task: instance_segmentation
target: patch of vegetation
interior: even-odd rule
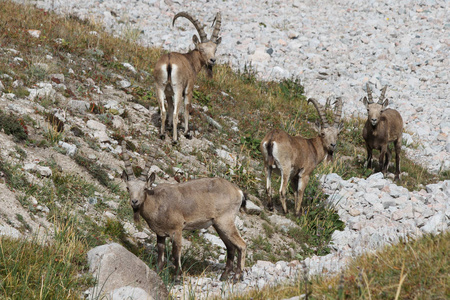
[[[253,253],[252,261],[255,262],[258,260],[267,260],[273,262],[283,259],[273,251],[273,248],[271,242],[267,239],[269,238],[262,236],[264,235],[259,235],[255,237],[254,237],[248,245],[249,248],[252,249]]]
[[[187,251],[182,252],[182,256],[181,258],[183,271],[192,276],[198,276],[210,271],[211,266],[209,260],[210,260],[218,256],[216,252],[209,242],[203,238],[198,230],[192,231],[183,231],[183,235],[187,240],[191,242],[191,245]]]
[[[108,110],[101,104],[99,104],[91,102],[89,108],[87,110],[88,112],[96,114],[103,114]]]
[[[20,170],[19,166],[13,166],[5,161],[4,162],[1,158],[0,161],[0,172],[2,172],[5,179],[5,181],[14,191],[14,189],[21,190],[26,188],[31,185],[24,175]]]
[[[450,246],[450,232],[437,235],[427,235],[415,240],[403,241],[393,246],[388,246],[374,253],[364,255],[353,260],[348,267],[341,274],[331,277],[318,275],[310,280],[302,276],[298,280],[294,285],[282,285],[255,290],[228,298],[233,300],[248,299],[283,299],[305,294],[308,286],[308,298],[313,299],[447,299],[450,292],[450,257],[447,250]]]
[[[0,110],[0,130],[3,130],[6,134],[11,135],[13,135],[16,139],[21,141],[23,140],[27,140],[28,138],[28,130],[25,122],[23,119],[12,114],[6,114]]]
[[[44,135],[47,139],[50,145],[54,145],[59,143],[58,142],[63,140],[64,135],[63,133],[65,132],[59,130],[57,125],[49,125],[46,130],[44,134]]]
[[[72,228],[58,228],[55,237],[55,243],[44,243],[36,237],[32,240],[16,239],[4,236],[0,240],[0,279],[0,298],[7,299],[79,299],[79,295],[93,283],[93,278],[84,274],[86,263],[86,245],[74,234]]]
[[[19,86],[11,91],[13,93],[19,98],[23,98],[28,97],[30,93],[29,93],[28,89],[23,86]]]
[[[159,105],[154,94],[152,90],[136,86],[131,89],[130,94],[134,96],[133,97],[132,101],[141,105],[147,108],[149,108],[149,106],[155,106]]]
[[[18,221],[22,224],[21,228],[19,230],[22,232],[26,230],[27,231],[32,232],[32,229],[30,225],[29,225],[21,214],[16,214],[16,217]]]
[[[111,187],[111,181],[108,176],[108,175],[101,166],[96,163],[96,162],[89,159],[77,153],[74,157],[75,162],[86,169],[88,172],[104,186],[107,187]]]
[[[272,238],[275,230],[274,230],[273,226],[266,222],[264,222],[263,221],[262,226],[265,232],[267,237],[270,238]]]
[[[17,145],[13,148],[15,148],[16,152],[19,156],[21,160],[25,160],[23,159],[27,158],[27,152],[20,147],[20,146]]]

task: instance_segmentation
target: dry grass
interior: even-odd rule
[[[389,246],[373,254],[364,255],[351,262],[348,268],[341,274],[330,278],[326,277],[315,277],[306,282],[302,277],[295,285],[285,285],[257,290],[241,295],[228,298],[237,300],[246,299],[285,299],[305,294],[307,284],[309,293],[307,299],[450,299],[450,257],[447,252],[450,247],[450,232],[436,236],[428,235],[416,240],[401,242],[393,246]]]

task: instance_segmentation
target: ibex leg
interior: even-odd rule
[[[395,155],[396,165],[395,176],[394,180],[397,181],[401,179],[399,178],[400,172],[400,159],[401,143],[402,139],[401,137],[395,141],[394,140],[395,153],[396,151]]]
[[[371,147],[367,145],[366,147],[367,151],[367,158],[366,165],[367,163],[367,168],[372,168],[372,149]]]
[[[162,139],[165,135],[165,125],[167,114],[165,106],[164,97],[164,93],[163,88],[159,87],[156,87],[156,94],[158,102],[160,109],[161,124],[160,135]]]
[[[380,152],[379,163],[381,171],[385,176],[387,171],[387,170],[385,162],[388,149],[387,150],[387,145],[385,145],[381,147]]]
[[[181,265],[181,255],[182,241],[182,237],[181,230],[176,232],[175,232],[172,237],[172,254],[174,262],[174,264],[176,267],[175,273],[175,277],[178,279],[180,274],[182,270]]]
[[[238,251],[237,266],[235,273],[235,281],[243,279],[243,270],[245,265],[246,245],[244,241],[241,237],[234,223],[234,218],[232,219],[228,219],[224,222],[216,223],[214,226],[219,235],[224,242],[227,248],[227,261],[225,270],[220,279],[221,280],[226,280],[230,271],[233,269],[233,265],[234,255],[236,250]]]
[[[174,110],[172,116],[173,114],[173,142],[176,143],[178,139],[177,132],[178,121],[178,117],[180,106],[182,102],[182,92],[178,89],[176,89],[174,95]]]
[[[266,183],[266,192],[268,199],[268,209],[271,211],[273,211],[272,191],[271,184],[271,175],[272,171],[271,166],[266,165],[268,166],[265,167]]]
[[[172,89],[168,87],[165,92],[165,97],[167,102],[168,110],[168,123],[167,121],[168,128],[169,130],[173,128],[173,119],[174,105],[174,101],[173,97],[174,95]]]
[[[187,89],[188,90],[184,98],[185,101],[184,106],[184,135],[187,137],[189,130],[189,125],[188,127],[189,119],[189,111],[191,106],[192,94],[192,89],[189,90]]]
[[[165,259],[164,254],[165,256],[165,240],[166,238],[162,236],[157,236],[157,247],[158,255],[157,270],[159,273],[162,269],[164,264]]]
[[[289,182],[289,172],[284,172],[282,169],[281,174],[281,179],[280,192],[279,190],[280,196],[280,202],[281,202],[284,214],[287,214],[286,198],[286,194],[287,186]]]
[[[298,195],[296,200],[295,198],[296,206],[296,215],[299,216],[301,215],[302,209],[301,210],[304,193],[305,190],[310,178],[309,175],[302,175],[304,176],[300,176],[298,184]]]

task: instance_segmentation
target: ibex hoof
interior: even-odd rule
[[[173,140],[172,142],[172,146],[173,144],[174,146],[178,144],[178,141],[177,140]]]
[[[233,283],[236,283],[243,280],[243,275],[241,274],[235,274],[234,278],[233,279]]]
[[[192,134],[189,132],[184,135],[186,137],[184,138],[191,139],[192,139]]]
[[[269,211],[273,211],[274,209],[273,205],[268,205],[268,209]]]
[[[174,281],[175,284],[179,284],[182,283],[181,277],[182,276],[179,275],[175,276]]]
[[[165,134],[160,134],[160,139],[163,140],[165,139]]]
[[[227,274],[226,272],[222,274],[220,278],[220,281],[226,281],[228,278],[228,272]]]

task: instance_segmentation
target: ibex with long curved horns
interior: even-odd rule
[[[163,55],[158,61],[154,69],[155,86],[156,94],[160,108],[161,120],[161,138],[165,138],[165,131],[167,111],[165,105],[164,98],[166,99],[168,107],[168,124],[173,126],[173,142],[176,143],[178,138],[177,134],[178,116],[179,110],[184,97],[184,135],[187,135],[189,130],[188,125],[189,112],[191,101],[193,94],[194,83],[197,75],[203,67],[206,67],[208,76],[212,77],[212,69],[216,61],[215,52],[222,39],[218,37],[221,25],[221,13],[217,13],[214,20],[215,24],[210,40],[208,40],[202,25],[194,18],[186,12],[180,12],[173,17],[173,26],[177,18],[183,17],[189,20],[195,27],[200,37],[199,42],[197,35],[193,35],[193,41],[195,45],[195,49],[184,54],[173,52]]]
[[[158,269],[161,270],[165,260],[165,240],[168,236],[172,241],[172,254],[176,268],[175,274],[178,278],[181,271],[181,260],[182,230],[196,230],[213,226],[226,246],[227,250],[227,259],[225,270],[221,276],[220,280],[226,280],[233,269],[233,262],[236,250],[238,255],[234,279],[238,280],[242,279],[245,264],[246,244],[239,234],[235,224],[236,215],[241,207],[245,207],[245,197],[243,192],[233,184],[222,178],[205,178],[192,180],[178,184],[159,184],[156,188],[151,187],[155,179],[155,173],[148,175],[151,164],[147,161],[141,176],[137,179],[134,175],[125,144],[123,141],[122,146],[125,169],[121,178],[126,182],[135,221],[138,222],[140,215],[144,218],[151,230],[157,234]]]
[[[387,86],[382,89],[380,97],[377,103],[374,103],[372,93],[369,84],[366,85],[367,93],[367,97],[363,97],[363,102],[367,109],[368,113],[368,117],[363,130],[363,137],[366,143],[367,155],[367,167],[372,168],[372,150],[375,149],[380,151],[379,165],[382,172],[386,174],[392,154],[388,146],[389,142],[393,142],[396,154],[396,167],[394,180],[399,180],[400,170],[400,155],[402,138],[403,124],[402,118],[399,112],[393,109],[386,109],[389,102],[385,97]]]
[[[281,130],[275,129],[266,134],[261,143],[260,148],[263,155],[266,178],[266,190],[268,198],[268,209],[273,210],[271,182],[271,175],[273,171],[280,174],[281,178],[280,195],[280,199],[284,213],[287,214],[286,199],[286,189],[290,181],[295,191],[295,211],[298,216],[301,212],[301,206],[304,192],[309,180],[310,175],[319,163],[326,159],[331,160],[336,147],[338,135],[342,128],[340,121],[342,110],[342,101],[339,97],[335,103],[335,107],[334,122],[333,127],[329,125],[323,108],[315,99],[311,98],[307,101],[313,103],[319,115],[321,123],[316,121],[315,128],[319,135],[314,138],[307,139],[300,136],[292,136]]]

